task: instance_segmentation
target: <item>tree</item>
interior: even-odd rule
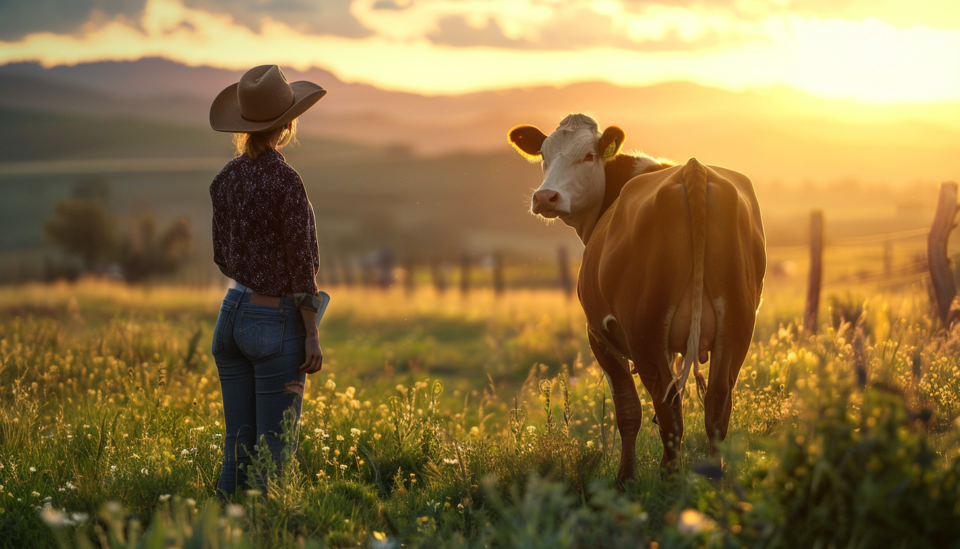
[[[56,205],[54,216],[46,221],[43,229],[47,238],[66,253],[79,256],[86,271],[93,271],[100,260],[108,258],[114,247],[116,240],[116,221],[107,213],[102,197],[85,196],[76,192],[74,198],[59,201]]]
[[[156,234],[156,224],[153,216],[148,214],[141,217],[138,222],[138,238],[125,237],[121,243],[117,259],[125,279],[132,283],[142,281],[154,275],[171,274],[175,272],[193,256],[194,235],[188,221],[182,218],[173,222],[163,231],[158,240]]]

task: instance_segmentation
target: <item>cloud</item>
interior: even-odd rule
[[[486,24],[482,27],[475,27],[469,24],[464,16],[451,15],[440,18],[437,22],[437,29],[426,34],[427,38],[436,44],[464,47],[477,46],[489,46],[501,48],[530,48],[534,45],[525,39],[511,39],[505,35],[494,18],[488,18]]]
[[[398,4],[395,0],[377,0],[372,6],[374,10],[386,10],[401,11],[410,7],[410,4],[402,5]]]
[[[0,0],[0,40],[9,41],[18,39],[35,32],[51,32],[59,34],[70,34],[94,30],[119,18],[135,25],[142,16],[147,0]],[[361,38],[372,34],[351,14],[351,0],[183,0],[186,7],[201,9],[210,13],[230,15],[235,21],[258,33],[265,18],[282,22],[307,33]]]
[[[653,6],[665,6],[704,10],[726,10],[743,20],[753,20],[776,15],[783,16],[795,15],[823,19],[836,18],[858,21],[876,19],[896,27],[905,29],[917,26],[944,29],[960,27],[960,3],[956,0],[921,0],[899,1],[855,0],[618,0],[626,11],[640,12]]]
[[[684,51],[736,44],[755,39],[762,33],[762,19],[744,23],[733,18],[728,11],[661,4],[626,5],[613,0],[574,0],[548,4],[540,0],[487,0],[483,2],[456,0],[420,0],[406,4],[403,10],[384,10],[378,8],[384,0],[356,0],[352,11],[365,27],[372,29],[376,35],[398,40],[415,41],[426,37],[434,43],[458,47],[486,47],[567,51],[588,48],[611,47],[647,51]]]
[[[351,12],[352,0],[185,0],[185,6],[220,14],[228,14],[238,22],[259,33],[263,21],[268,18],[274,21],[285,23],[306,33],[361,38],[371,35],[371,31],[363,26]]]
[[[16,40],[34,32],[45,31],[59,33],[74,33],[84,27],[96,26],[98,21],[111,20],[119,15],[134,22],[142,13],[146,0],[0,0],[0,39],[5,41]]]
[[[148,0],[138,20],[122,14],[84,26],[82,32],[34,32],[19,40],[0,42],[0,63],[37,60],[47,66],[106,60],[133,60],[145,57],[163,57],[193,66],[204,65],[240,70],[271,62],[302,70],[320,66],[347,81],[424,94],[458,93],[540,85],[561,85],[589,80],[636,86],[672,81],[688,81],[736,90],[785,84],[817,95],[882,102],[960,100],[960,29],[902,28],[875,19],[860,21],[777,14],[749,21],[731,17],[725,11],[654,5],[625,16],[621,4],[611,1],[567,2],[565,10],[555,10],[540,0],[415,0],[402,11],[374,9],[375,0],[355,0],[350,13],[372,32],[363,38],[315,33],[310,26],[285,22],[267,14],[258,19],[257,30],[224,12],[185,6],[182,0]],[[578,9],[594,9],[590,18]]]

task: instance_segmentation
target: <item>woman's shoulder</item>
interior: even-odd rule
[[[277,175],[277,182],[285,185],[292,184],[297,184],[302,185],[302,181],[300,175],[291,165],[287,163],[285,159],[281,153],[275,149],[264,153],[264,160],[270,161],[270,171]]]
[[[236,174],[242,170],[242,168],[249,160],[246,154],[243,154],[232,159],[226,163],[214,179],[214,183],[225,178]]]

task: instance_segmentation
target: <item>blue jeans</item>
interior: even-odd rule
[[[280,467],[283,443],[280,437],[284,412],[293,409],[296,420],[291,449],[295,451],[305,378],[298,370],[305,360],[305,332],[301,316],[291,297],[285,295],[277,307],[250,303],[251,291],[238,283],[236,288],[229,289],[224,299],[214,332],[212,349],[221,382],[225,422],[224,460],[217,488],[229,496],[247,483],[247,471],[255,454],[254,447],[264,435],[275,462]]]

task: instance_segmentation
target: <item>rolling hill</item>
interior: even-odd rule
[[[758,186],[770,245],[802,244],[810,208],[826,208],[828,234],[838,236],[914,228],[928,223],[938,182],[960,174],[960,105],[876,106],[827,101],[784,89],[737,93],[681,83],[630,89],[599,83],[432,97],[392,92],[340,81],[323,70],[285,71],[290,79],[311,79],[331,91],[302,121],[299,147],[283,151],[292,165],[300,171],[317,213],[323,253],[338,261],[388,244],[402,253],[455,259],[463,249],[480,254],[497,249],[536,261],[551,261],[557,244],[579,247],[572,230],[535,221],[527,212],[526,196],[540,181],[540,167],[526,163],[505,144],[505,131],[517,123],[533,123],[549,131],[567,111],[592,111],[603,124],[617,124],[627,131],[627,146],[679,160],[695,156],[705,163],[729,166],[749,174]],[[0,274],[1,280],[20,264],[3,254],[33,253],[26,270],[49,251],[42,237],[41,225],[77,181],[89,176],[106,179],[114,190],[111,208],[126,225],[146,211],[162,220],[186,215],[197,233],[200,263],[209,266],[209,182],[231,155],[229,136],[210,131],[206,120],[210,97],[240,76],[238,71],[186,66],[155,58],[127,63],[101,63],[46,69],[30,64],[0,65]]]
[[[821,99],[784,88],[756,91],[733,92],[686,83],[673,83],[641,88],[627,88],[601,83],[581,83],[560,88],[546,87],[485,92],[454,96],[425,96],[381,90],[367,85],[344,83],[327,71],[312,69],[305,73],[286,69],[289,80],[310,79],[330,90],[327,96],[303,117],[302,134],[371,145],[406,147],[419,154],[438,155],[456,151],[506,151],[505,132],[518,123],[533,123],[549,131],[567,112],[593,112],[603,125],[617,124],[627,132],[627,146],[640,148],[654,155],[683,160],[695,156],[708,163],[732,167],[750,175],[755,181],[822,182],[851,178],[895,184],[956,178],[960,168],[960,104],[879,106]],[[13,64],[0,67],[0,106],[102,116],[122,115],[205,127],[210,98],[240,76],[241,72],[205,67],[191,67],[160,59],[144,59],[134,62],[106,62],[46,69],[33,64]]]

